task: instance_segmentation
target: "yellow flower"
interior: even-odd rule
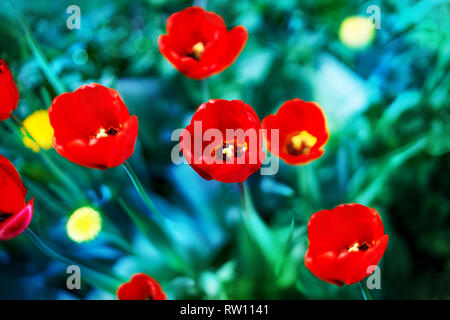
[[[84,242],[89,241],[93,239],[98,235],[101,230],[102,226],[102,222],[100,213],[96,210],[90,207],[81,207],[74,212],[70,217],[67,223],[66,227],[69,238],[76,242]]]
[[[375,29],[371,18],[362,16],[352,16],[346,18],[341,24],[339,32],[339,36],[342,43],[349,47],[354,48],[361,48],[366,46],[372,42],[375,34]]]
[[[51,149],[53,146],[53,139],[54,131],[50,123],[49,115],[47,110],[38,110],[33,113],[26,118],[23,122],[23,127],[21,130],[24,136],[23,141],[26,147],[30,148],[35,152],[39,152],[40,148],[47,150]],[[32,139],[27,134],[31,135]]]

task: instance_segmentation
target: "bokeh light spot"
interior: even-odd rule
[[[75,50],[72,55],[72,59],[76,65],[81,65],[85,64],[88,60],[88,55],[86,51],[83,49],[79,48]]]
[[[346,18],[341,24],[339,32],[339,37],[342,43],[347,46],[351,48],[361,48],[365,47],[370,44],[373,40],[375,33],[375,29],[372,21],[369,17],[359,16],[352,16]]]

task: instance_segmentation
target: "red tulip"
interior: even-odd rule
[[[247,30],[242,26],[237,26],[228,31],[224,21],[222,17],[213,12],[209,12],[200,7],[194,6],[173,14],[167,19],[167,35],[161,35],[158,41],[160,52],[175,68],[188,77],[194,79],[203,79],[221,72],[231,65],[236,59],[245,46],[248,36]]]
[[[137,137],[138,131],[138,121],[136,116],[130,116],[129,111],[117,91],[98,84],[82,85],[74,93],[64,93],[54,99],[49,110],[50,121],[54,131],[54,147],[59,154],[73,162],[86,167],[101,169],[115,167],[121,164],[132,155]]]
[[[369,275],[374,270],[367,268],[372,265],[377,265],[384,253],[388,242],[388,235],[384,233],[384,227],[379,215],[375,209],[356,204],[343,204],[331,210],[322,210],[312,215],[308,224],[309,247],[305,256],[305,265],[314,275],[323,280],[340,286],[345,284],[349,285],[360,281]]]
[[[166,294],[163,292],[162,288],[158,282],[149,276],[143,273],[140,273],[133,275],[130,281],[119,286],[117,291],[117,295],[119,300],[167,300]]]
[[[12,76],[8,66],[5,61],[0,59],[0,121],[7,120],[10,116],[11,112],[17,108],[20,96],[18,89]]]
[[[0,154],[0,240],[7,240],[19,235],[27,228],[31,221],[33,213],[33,198],[27,205],[25,202],[25,198],[27,191],[22,182],[18,173],[12,163]]]
[[[202,177],[207,180],[214,179],[225,183],[242,182],[259,169],[266,154],[262,150],[263,139],[259,136],[261,127],[259,119],[255,112],[250,106],[239,100],[230,101],[217,99],[218,100],[210,100],[199,107],[192,118],[190,123],[181,134],[180,146],[184,156],[193,169]]]
[[[279,157],[289,164],[305,164],[322,156],[324,152],[323,147],[328,140],[329,136],[325,115],[319,105],[313,102],[306,102],[299,99],[293,99],[285,102],[279,109],[275,115],[270,115],[263,119],[262,126],[266,131],[267,148],[273,154]],[[271,129],[279,129],[279,139],[275,147],[273,145]]]

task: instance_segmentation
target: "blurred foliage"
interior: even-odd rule
[[[307,221],[313,212],[348,202],[357,202],[377,208],[391,239],[381,264],[383,288],[372,294],[377,298],[450,298],[450,117],[449,100],[450,78],[450,1],[387,0],[383,1],[306,0],[207,1],[207,9],[219,13],[230,27],[241,24],[248,29],[249,39],[244,51],[230,68],[207,80],[211,98],[240,99],[254,107],[260,118],[276,111],[283,101],[294,98],[318,101],[323,107],[328,118],[331,136],[322,158],[306,166],[294,167],[280,163],[279,173],[274,176],[252,175],[248,181],[256,210],[248,229],[242,229],[238,186],[202,180],[188,165],[174,166],[170,160],[171,149],[177,143],[169,138],[173,130],[185,126],[198,105],[208,98],[202,83],[183,77],[159,54],[157,37],[164,32],[168,15],[193,4],[182,0],[98,1],[13,0],[23,15],[18,17],[8,1],[0,1],[0,57],[8,62],[20,89],[21,99],[17,113],[21,120],[36,110],[46,109],[60,90],[73,90],[84,83],[96,82],[117,88],[132,113],[139,116],[140,132],[136,150],[130,161],[173,230],[172,237],[182,255],[182,261],[171,258],[168,248],[121,168],[101,171],[79,167],[58,156],[53,150],[35,153],[25,147],[7,124],[0,124],[0,152],[16,164],[36,206],[31,228],[46,242],[62,254],[122,281],[127,281],[134,272],[145,272],[160,281],[171,299],[253,299],[361,298],[358,286],[338,287],[319,281],[304,267],[303,258],[307,245]],[[67,265],[47,259],[24,235],[13,240],[0,243],[0,298],[67,299],[111,299],[115,294],[84,282],[82,291],[65,290]],[[381,7],[381,29],[376,30],[373,44],[359,50],[348,48],[338,40],[340,23],[348,16],[367,15],[366,8],[372,3]],[[67,236],[65,226],[71,213],[82,205],[94,206],[103,214],[103,228],[98,239],[82,244],[73,243]],[[66,27],[67,7],[73,3],[81,7],[81,30],[71,30]]]

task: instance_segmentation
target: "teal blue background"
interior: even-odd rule
[[[160,54],[157,45],[158,36],[165,32],[165,23],[170,14],[192,5],[187,1],[30,1],[15,1],[23,14],[20,20],[5,0],[0,3],[0,58],[7,61],[20,89],[21,99],[17,114],[22,120],[34,110],[48,108],[58,91],[58,84],[71,91],[85,83],[97,82],[118,89],[131,112],[139,117],[139,137],[135,152],[130,161],[161,212],[170,220],[177,245],[189,257],[184,265],[172,268],[167,265],[166,245],[157,231],[148,228],[141,232],[117,200],[121,199],[145,217],[148,213],[120,167],[104,171],[78,167],[51,151],[50,156],[85,192],[85,196],[73,192],[49,168],[40,155],[28,150],[5,124],[0,124],[0,152],[15,164],[36,204],[31,228],[47,243],[60,253],[119,279],[126,280],[135,272],[146,272],[160,281],[171,299],[215,299],[361,299],[357,284],[340,288],[318,280],[304,267],[303,258],[307,246],[306,225],[311,213],[343,203],[356,202],[376,208],[381,215],[390,240],[381,264],[382,289],[371,293],[378,299],[433,299],[450,297],[450,215],[449,120],[450,14],[449,1],[386,1],[306,0],[207,1],[207,9],[222,15],[228,26],[244,25],[249,33],[249,40],[243,52],[230,68],[207,80],[211,98],[241,99],[253,107],[261,119],[276,110],[286,100],[295,98],[317,101],[322,105],[329,122],[330,138],[322,158],[306,166],[295,167],[282,164],[276,176],[252,175],[248,182],[255,206],[264,224],[253,224],[256,241],[240,228],[240,203],[238,187],[201,179],[188,165],[176,166],[171,163],[170,153],[175,143],[170,140],[172,130],[186,126],[195,110],[207,97],[202,82],[191,80],[178,73]],[[13,240],[0,243],[0,299],[113,299],[115,294],[84,281],[82,291],[68,291],[65,286],[67,266],[47,258],[23,235]],[[338,40],[339,25],[347,16],[364,15],[369,4],[378,4],[381,10],[381,25],[372,44],[361,50],[349,49]],[[103,231],[97,239],[85,244],[75,244],[65,234],[65,224],[72,211],[85,203],[97,207],[103,214]],[[66,7],[75,3],[81,7],[81,30],[68,30]],[[42,71],[42,57],[48,60],[50,68],[60,80],[56,83]],[[31,36],[37,45],[34,54],[30,46]],[[19,20],[30,27],[28,36]]]

